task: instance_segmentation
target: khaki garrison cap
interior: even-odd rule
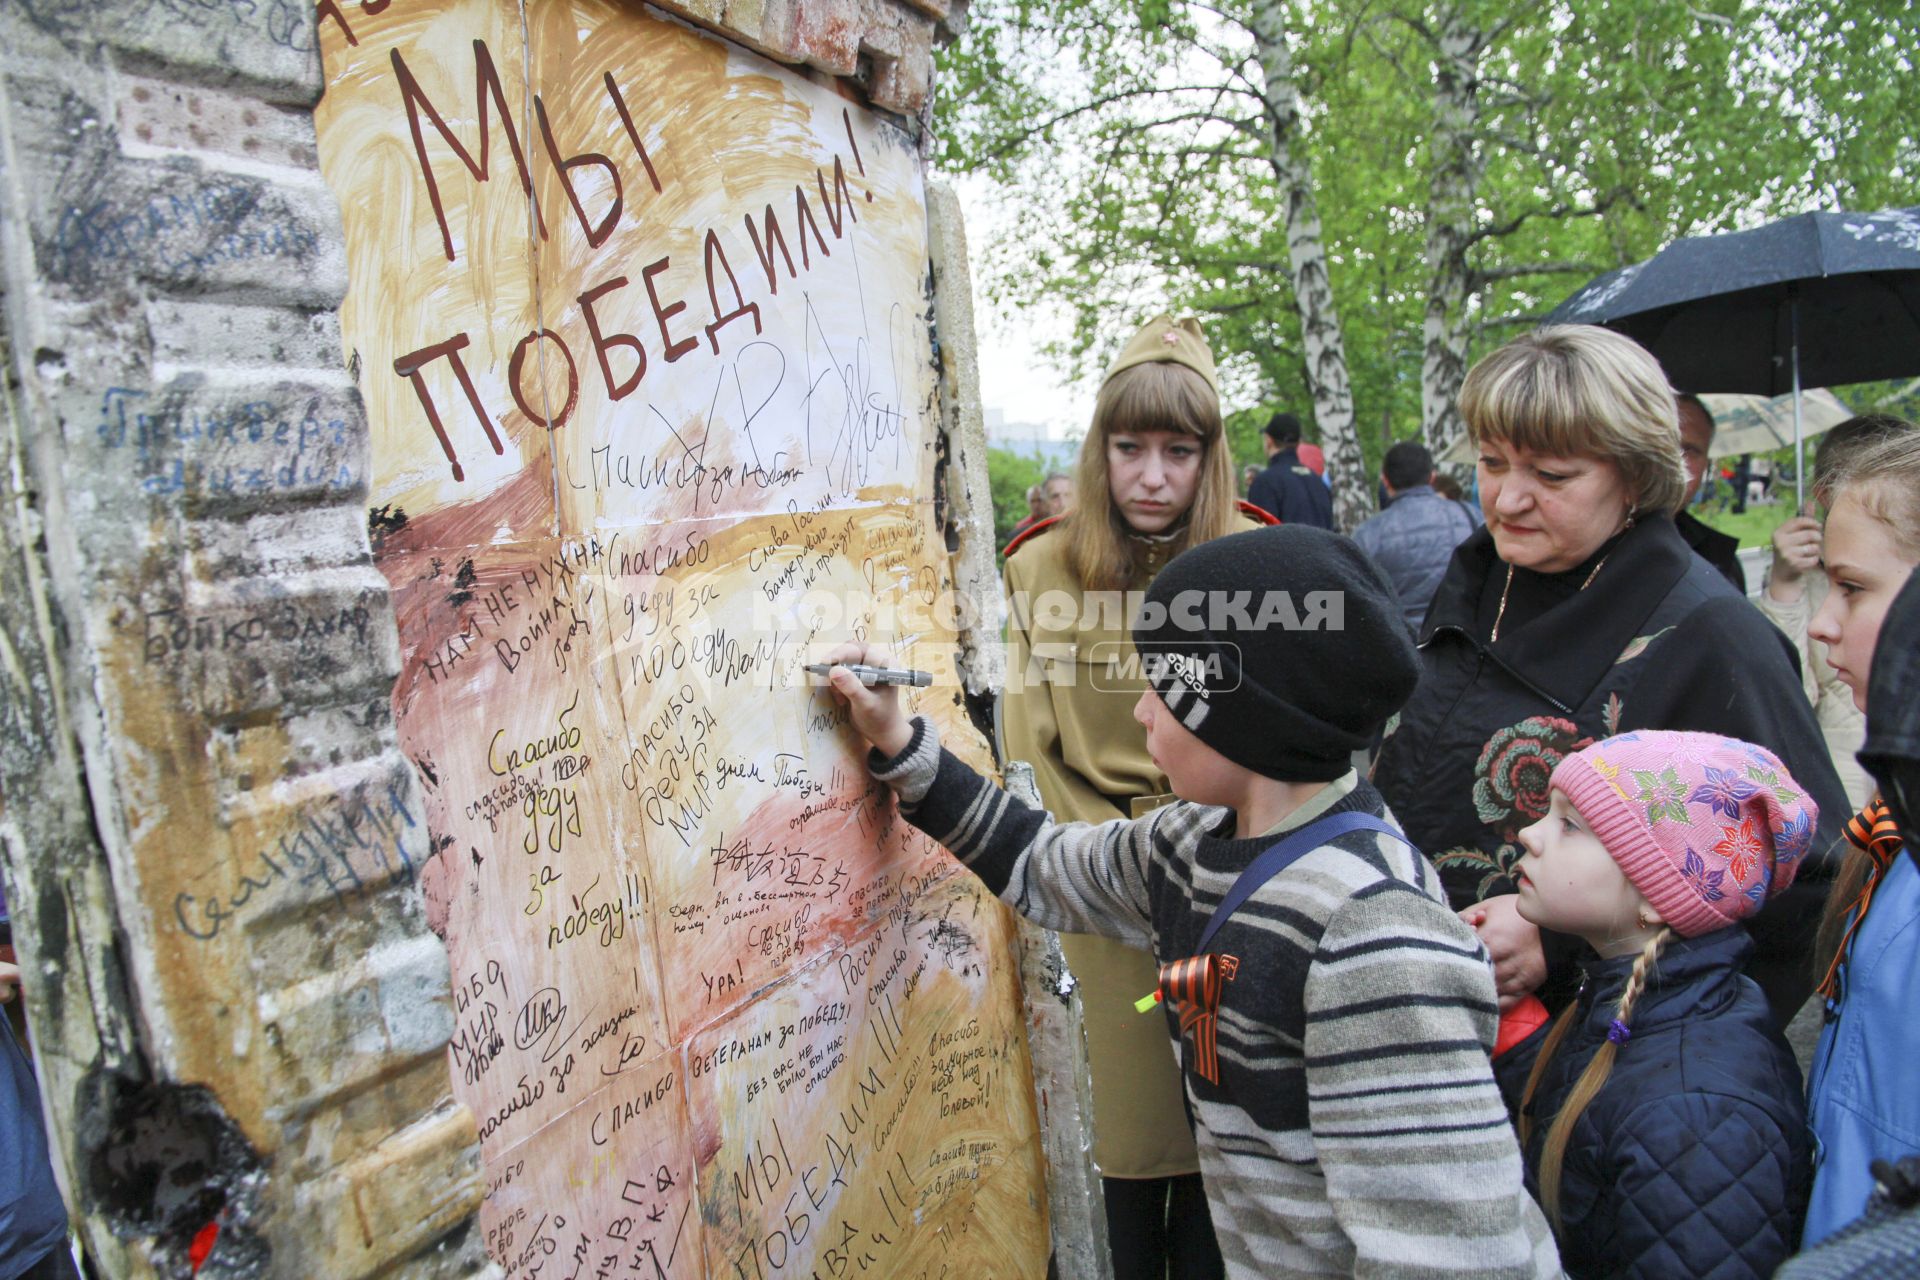
[[[1213,355],[1197,321],[1190,317],[1176,322],[1168,315],[1163,314],[1149,322],[1123,349],[1104,377],[1103,384],[1123,370],[1145,363],[1166,362],[1181,364],[1200,374],[1218,396],[1219,387]]]

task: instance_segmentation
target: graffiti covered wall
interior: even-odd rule
[[[976,764],[988,756],[957,695],[947,553],[935,523],[939,444],[924,196],[916,145],[902,128],[822,85],[649,9],[585,0],[518,7],[495,0],[321,5],[326,95],[317,113],[323,173],[344,214],[351,284],[341,328],[374,434],[370,505],[377,563],[393,589],[404,666],[393,697],[401,740],[422,781],[435,852],[423,875],[431,920],[448,945],[458,1019],[449,1055],[454,1089],[480,1126],[486,1249],[509,1275],[683,1276],[1040,1275],[1047,1259],[1045,1194],[1007,914],[869,784],[843,716],[800,666],[849,635],[880,637],[937,681],[909,698]]]

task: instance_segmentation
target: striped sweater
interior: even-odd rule
[[[1307,853],[1260,889],[1216,932],[1210,950],[1236,960],[1221,997],[1217,1028],[1218,1084],[1184,1071],[1212,1216],[1230,1276],[1534,1277],[1560,1274],[1545,1219],[1523,1189],[1521,1159],[1488,1063],[1498,1017],[1489,962],[1475,935],[1447,907],[1433,866],[1407,845],[1361,830]],[[1006,794],[941,747],[931,726],[919,718],[907,749],[892,759],[870,756],[871,772],[898,792],[903,815],[947,848],[1021,914],[1049,929],[1106,935],[1151,950],[1162,962],[1190,955],[1212,911],[1251,859],[1286,831],[1334,811],[1386,812],[1377,791],[1351,774],[1325,788],[1266,837],[1233,840],[1231,810],[1179,802],[1136,820],[1064,824]]]

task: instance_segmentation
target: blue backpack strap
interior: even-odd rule
[[[1414,847],[1404,834],[1379,817],[1356,811],[1348,811],[1323,817],[1291,833],[1261,853],[1240,874],[1226,896],[1215,909],[1196,944],[1193,955],[1203,954],[1218,930],[1237,909],[1266,883],[1308,852],[1343,834],[1363,830],[1375,831]]]

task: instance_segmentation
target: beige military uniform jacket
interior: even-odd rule
[[[1055,526],[1022,543],[1006,561],[1005,578],[1010,600],[1022,592],[1033,607],[1009,626],[1007,686],[999,712],[1003,759],[1030,761],[1042,801],[1057,820],[1094,822],[1139,816],[1175,799],[1146,751],[1145,732],[1131,714],[1145,682],[1140,678],[1124,600],[1108,611],[1076,607],[1068,619],[1046,609],[1045,592],[1059,592],[1082,602],[1085,595],[1066,558],[1067,537]],[[1081,993],[1094,1094],[1096,1162],[1103,1177],[1152,1178],[1196,1173],[1200,1165],[1182,1104],[1179,1064],[1162,1012],[1137,1013],[1133,1002],[1157,988],[1158,970],[1152,955],[1115,941],[1088,935],[1062,935],[1063,948]],[[1143,591],[1170,556],[1157,544],[1129,591]],[[1243,516],[1242,529],[1258,527]]]

